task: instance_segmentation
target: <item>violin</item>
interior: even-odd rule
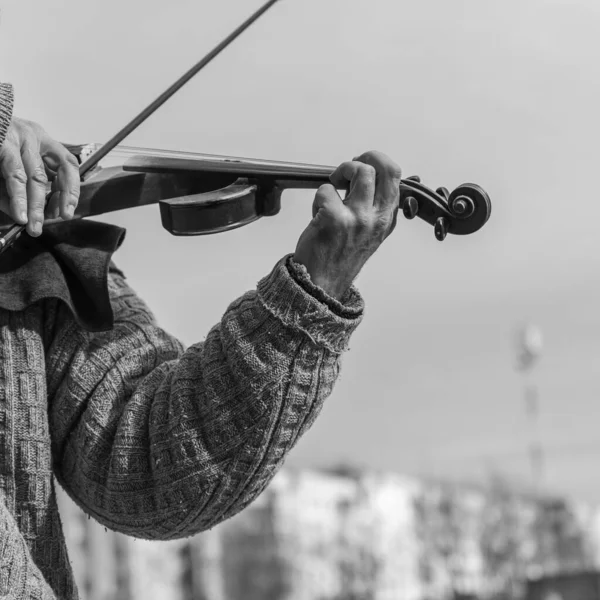
[[[262,217],[277,215],[280,211],[282,193],[288,189],[316,189],[328,181],[336,167],[309,164],[134,148],[121,145],[125,138],[244,31],[279,0],[269,0],[105,144],[65,145],[77,158],[80,164],[81,190],[75,218],[82,218],[150,204],[159,204],[162,226],[172,234],[182,236],[221,233],[247,225]],[[478,231],[490,219],[491,201],[486,192],[475,183],[462,184],[450,192],[444,186],[434,190],[422,184],[418,175],[400,180],[400,208],[407,219],[418,217],[434,227],[435,237],[442,242],[448,234],[465,235]],[[0,254],[10,248],[26,228],[21,225],[13,225],[0,240]],[[100,163],[110,152],[123,158],[119,166],[103,167]],[[0,214],[0,227],[10,226],[12,222],[8,216]]]
[[[162,226],[173,235],[183,236],[222,233],[251,223],[262,217],[277,215],[280,211],[282,192],[288,189],[315,189],[327,182],[336,167],[276,161],[258,160],[224,156],[150,150],[118,146],[113,153],[124,158],[122,166],[97,167],[82,181],[79,201],[75,217],[95,216],[118,210],[159,203]],[[407,219],[417,217],[434,226],[436,239],[443,240],[447,234],[465,235],[479,230],[489,218],[491,207],[490,201],[485,191],[475,184],[463,184],[450,193],[443,187],[434,191],[421,183],[419,177],[410,177],[400,182],[400,208]],[[97,143],[84,146],[67,146],[80,160],[96,151]],[[0,220],[0,225],[10,225],[10,218],[5,214]]]

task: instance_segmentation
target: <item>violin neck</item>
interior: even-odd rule
[[[147,173],[178,174],[184,173],[188,174],[219,175],[257,180],[267,180],[275,184],[282,189],[297,188],[317,188],[324,183],[329,182],[329,177],[334,171],[336,167],[300,163],[264,160],[225,156],[201,154],[169,153],[163,152],[154,154],[148,153],[144,150],[126,160],[123,166],[124,171]]]
[[[157,203],[162,199],[200,194],[226,187],[241,178],[269,184],[280,189],[315,189],[327,181],[336,167],[299,163],[253,159],[207,154],[201,154],[119,146],[101,163],[110,165],[90,172],[82,183],[80,199],[76,213],[78,217],[95,216],[111,212]],[[82,159],[89,157],[101,145],[89,144],[85,146],[69,146]]]

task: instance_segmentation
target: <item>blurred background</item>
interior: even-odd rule
[[[317,422],[290,455],[283,471],[258,501],[239,516],[194,539],[169,544],[127,539],[97,527],[61,496],[65,526],[83,598],[333,599],[578,597],[583,585],[596,586],[595,569],[600,563],[600,401],[600,204],[597,198],[600,6],[595,0],[288,0],[281,2],[129,138],[128,145],[335,165],[371,148],[383,151],[431,188],[477,182],[491,195],[492,219],[478,234],[437,242],[428,224],[403,220],[356,282],[368,306],[364,322],[353,336],[340,379]],[[105,0],[101,2],[4,0],[0,14],[0,77],[16,87],[16,114],[41,123],[55,138],[68,143],[103,142],[259,6],[255,0]],[[201,340],[231,302],[269,272],[278,259],[293,250],[310,217],[312,192],[287,192],[280,215],[220,236],[176,239],[161,228],[157,206],[109,214],[100,219],[128,228],[127,237],[115,260],[165,328],[188,344]],[[575,586],[568,574],[590,573]]]

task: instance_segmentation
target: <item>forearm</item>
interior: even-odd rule
[[[13,105],[13,90],[11,84],[4,84],[0,83],[0,146],[2,146],[12,119]]]
[[[362,301],[354,290],[340,316],[296,284],[282,262],[258,286],[230,306],[219,325],[213,328],[205,341],[184,350],[133,307],[131,297],[116,299],[131,308],[120,313],[126,324],[116,322],[118,337],[97,352],[86,350],[85,356],[56,353],[48,365],[50,391],[56,390],[51,412],[59,479],[79,505],[110,528],[139,537],[166,539],[186,536],[211,527],[241,510],[264,489],[294,444],[315,419],[338,376],[341,355],[360,320]],[[58,363],[72,365],[61,383],[51,375],[62,371]],[[66,345],[74,332],[66,332],[63,338]],[[107,374],[106,361],[114,362]]]

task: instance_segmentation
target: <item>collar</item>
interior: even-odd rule
[[[34,238],[24,233],[11,249],[0,257],[0,308],[12,311],[21,311],[33,304],[44,299],[55,298],[61,300],[66,304],[81,327],[92,332],[112,330],[114,319],[108,288],[108,272],[113,253],[122,245],[126,231],[120,227],[90,220],[79,219],[46,225],[41,236]]]

